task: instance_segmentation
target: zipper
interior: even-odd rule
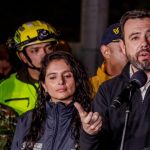
[[[29,97],[24,97],[26,98],[16,98],[6,99],[5,101],[6,103],[12,101],[21,101],[19,100],[23,101],[21,100],[27,100],[28,101],[27,106],[28,107],[30,103],[29,102]]]
[[[58,110],[57,111],[58,108],[56,104],[56,109],[55,114],[56,112],[55,119],[55,128],[54,133],[53,140],[51,148],[51,150],[53,150],[55,146],[55,142],[57,134],[59,123]]]

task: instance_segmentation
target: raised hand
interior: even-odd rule
[[[102,118],[98,112],[91,112],[87,113],[78,102],[75,102],[74,105],[78,111],[81,119],[83,130],[87,133],[91,135],[97,134],[101,129],[102,125]]]

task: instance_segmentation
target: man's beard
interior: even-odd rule
[[[133,66],[139,70],[142,70],[146,72],[150,72],[150,60],[145,61],[141,61],[141,63],[138,59],[138,55],[141,53],[139,52],[137,53],[136,53],[135,57],[133,57],[129,55],[127,55],[127,57],[129,61]]]

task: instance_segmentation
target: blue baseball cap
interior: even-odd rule
[[[123,38],[121,38],[121,33],[120,24],[119,23],[115,23],[115,24],[110,25],[106,30],[103,35],[101,40],[100,45],[106,45],[112,42],[119,42],[119,40]]]

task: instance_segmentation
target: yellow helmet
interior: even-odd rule
[[[22,51],[23,50],[25,46],[41,43],[46,42],[56,41],[57,43],[57,34],[55,28],[53,27],[49,24],[42,21],[36,20],[37,21],[33,21],[25,23],[21,26],[18,29],[15,33],[14,40],[15,44],[15,48],[16,47],[18,51]]]

